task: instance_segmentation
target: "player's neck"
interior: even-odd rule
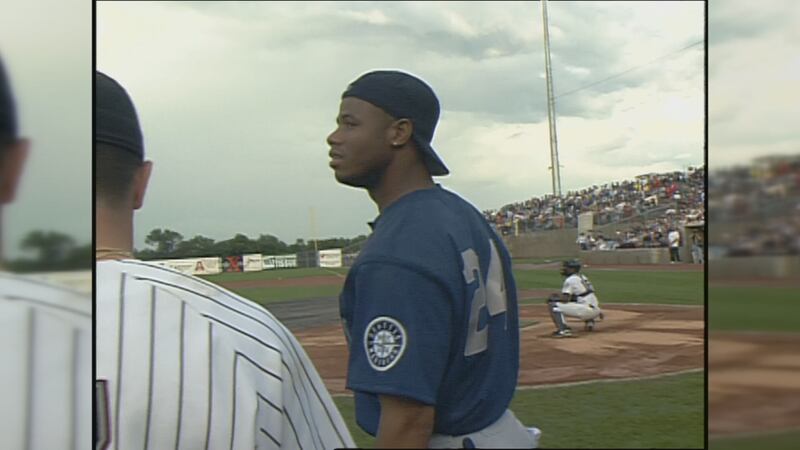
[[[123,259],[132,257],[133,243],[133,211],[116,211],[96,205],[95,212],[96,239],[95,246],[95,256],[97,260],[110,259]]]
[[[383,212],[386,208],[400,198],[412,192],[423,189],[428,189],[435,186],[430,174],[422,163],[419,162],[406,165],[394,164],[388,167],[378,185],[368,189],[369,195],[378,207],[379,212]]]

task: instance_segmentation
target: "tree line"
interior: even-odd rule
[[[65,271],[91,269],[93,260],[93,249],[91,243],[79,245],[72,236],[57,231],[32,230],[20,241],[20,248],[36,255],[34,258],[24,257],[6,261],[4,265],[9,271],[22,273],[31,272]]]
[[[273,235],[261,234],[256,238],[252,238],[240,233],[229,239],[219,241],[200,235],[187,239],[180,233],[173,230],[157,228],[150,231],[146,237],[145,242],[148,248],[134,251],[134,257],[144,260],[161,259],[175,259],[201,257],[223,257],[250,254],[281,255],[315,251],[315,240],[298,239],[292,244],[288,244]],[[357,250],[361,243],[366,240],[367,235],[360,235],[354,238],[333,238],[316,240],[316,250],[322,250],[336,248],[353,248]]]

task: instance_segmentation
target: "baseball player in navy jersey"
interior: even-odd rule
[[[96,449],[328,449],[355,446],[345,424],[315,368],[295,337],[275,317],[258,305],[204,280],[131,258],[133,211],[141,207],[152,164],[144,160],[142,137],[135,109],[125,90],[112,78],[97,72],[95,79],[95,146],[97,331],[95,399]]]
[[[552,319],[557,328],[553,335],[555,337],[567,337],[572,336],[572,329],[566,325],[565,316],[573,317],[583,321],[585,330],[590,331],[594,330],[597,320],[602,320],[604,316],[601,310],[592,284],[584,274],[579,273],[581,269],[581,263],[575,259],[562,262],[561,274],[565,277],[561,293],[551,295],[548,299],[548,307]]]
[[[379,209],[379,216],[371,223],[372,233],[349,272],[340,297],[340,311],[349,347],[347,387],[354,392],[357,424],[376,438],[376,448],[406,447],[431,448],[476,447],[533,448],[538,444],[539,430],[525,428],[508,408],[516,387],[519,364],[518,304],[510,257],[501,239],[493,232],[480,212],[464,199],[434,183],[431,176],[445,175],[449,171],[430,145],[439,114],[439,103],[432,89],[420,79],[399,71],[374,71],[357,78],[343,93],[335,131],[328,136],[330,163],[338,183],[366,189]]]
[[[81,449],[90,447],[91,433],[91,406],[90,399],[92,319],[91,301],[88,295],[33,279],[0,272],[0,382],[0,449]],[[0,59],[0,205],[8,204],[14,199],[16,187],[28,149],[28,141],[18,136],[15,103],[1,57]]]

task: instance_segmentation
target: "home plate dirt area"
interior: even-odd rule
[[[797,351],[800,346],[800,335],[792,333],[713,332],[709,337],[709,368],[708,389],[709,411],[709,434],[713,436],[792,429],[800,429],[800,379],[797,375],[800,370],[800,356]]]
[[[570,322],[575,337],[558,339],[549,336],[554,329],[545,305],[520,305],[521,345],[519,386],[529,386],[602,379],[641,377],[704,368],[704,335],[703,306],[603,304],[605,320],[598,323],[594,331],[583,331],[583,322]],[[318,369],[328,388],[334,394],[344,394],[347,354],[341,324],[329,322],[322,325],[314,325],[293,330]]]

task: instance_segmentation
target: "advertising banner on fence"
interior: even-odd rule
[[[228,256],[222,260],[222,267],[224,272],[242,272],[242,255],[236,256]]]
[[[251,272],[260,271],[264,270],[263,259],[261,254],[248,254],[242,256],[243,272]]]
[[[286,268],[297,268],[297,257],[294,253],[290,255],[263,255],[263,269],[268,270]]]
[[[342,249],[330,249],[328,250],[322,250],[318,252],[319,267],[333,268],[342,267]]]
[[[220,273],[222,270],[220,258],[216,257],[207,257],[205,258],[194,258],[180,259],[162,260],[148,261],[151,263],[166,267],[191,275],[207,275]]]

